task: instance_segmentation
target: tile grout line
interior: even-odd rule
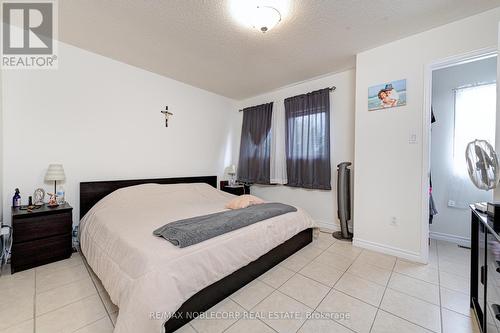
[[[26,320],[15,324],[7,328],[11,328],[24,322],[31,320],[33,320],[33,333],[36,333],[37,318],[49,313],[55,311],[89,297],[89,296],[84,297],[77,300],[51,310],[37,316],[37,300],[38,294],[42,294],[58,288],[64,286],[66,286],[71,283],[78,282],[84,279],[79,279],[75,281],[69,283],[65,283],[61,285],[42,292],[37,294],[38,283],[37,285],[37,274],[38,270],[36,266],[33,270],[33,285],[34,287],[32,299],[33,299],[32,314],[32,318]],[[39,266],[42,267],[44,266]]]
[[[393,291],[395,291],[402,294],[410,297],[428,304],[431,305],[439,307],[441,306],[441,302],[438,303],[440,304],[436,304],[424,299],[420,298],[420,297],[409,294],[407,292],[392,288],[388,286],[387,288]],[[438,286],[437,286],[438,288],[440,287]]]
[[[406,272],[402,272],[395,270],[394,272],[398,274],[418,280],[424,282],[429,283],[434,285],[439,286],[439,279],[438,277],[438,282],[431,282],[427,280],[425,280],[419,277],[413,276]],[[433,270],[437,271],[436,272],[438,276],[439,274],[439,272],[437,268]],[[432,269],[431,267],[428,268]]]
[[[284,266],[280,266],[294,273],[287,279],[277,288],[268,284],[264,281],[260,280],[257,278],[255,279],[274,289],[271,293],[260,301],[249,310],[244,311],[249,312],[254,309],[276,291],[288,297],[289,297],[303,305],[311,309],[309,306],[294,298],[280,291],[279,288],[282,286],[296,275],[298,274],[304,276],[298,272],[305,267],[315,259],[325,252],[328,248],[332,246],[337,241],[333,241],[327,248],[323,249],[314,246],[322,251],[318,255],[314,256],[311,260],[298,271],[292,270]],[[222,331],[224,332],[237,323],[240,319],[234,323],[224,330]],[[276,330],[265,322],[259,319],[262,322],[276,332]],[[240,304],[229,296],[230,299],[243,308]],[[272,268],[279,266],[283,261],[287,259],[286,257],[285,259]],[[295,254],[301,251],[304,247],[293,253]],[[306,320],[302,324],[297,330],[298,331],[302,327]],[[313,246],[314,239],[308,246],[309,245]],[[264,273],[258,277],[266,274]],[[243,287],[238,290],[244,289]],[[272,269],[266,271],[266,273]],[[321,282],[315,281],[319,283]],[[314,308],[313,311],[314,313]]]
[[[430,332],[435,332],[425,327],[418,323],[416,323],[398,315],[381,308],[378,310],[385,312],[398,318],[404,321],[414,325],[422,328]],[[412,298],[414,298],[419,300],[421,299],[414,297],[416,296],[409,295],[403,292],[401,292],[397,290],[394,291],[399,292]],[[432,305],[437,306],[437,305],[422,300],[420,300]],[[391,288],[390,289],[389,285],[389,280],[386,289],[388,289],[395,290]],[[396,259],[396,264],[399,259]],[[391,276],[392,278],[392,274],[391,272]],[[441,306],[439,306],[440,308],[441,310]],[[393,270],[395,267],[394,265],[394,267]],[[385,291],[384,294],[385,296]]]
[[[78,282],[84,279],[85,278],[79,278],[79,279],[68,282],[65,282],[61,284],[56,287],[51,288],[40,292],[40,294],[51,291],[58,288],[69,285],[69,284]],[[84,263],[77,265],[69,267],[67,268],[74,268],[85,264],[82,264]]]
[[[438,273],[439,293],[439,299],[440,305],[439,303],[440,315],[440,327],[442,333],[443,331],[443,310],[441,296],[441,280],[440,282],[441,276],[440,268],[439,261],[440,263],[439,256],[439,247],[437,241],[436,244],[436,251],[437,263]]]
[[[287,279],[277,288],[263,281],[258,278],[268,272],[275,267],[279,266],[284,261],[289,258],[285,258],[285,259],[252,281],[256,280],[272,288],[274,290],[270,294],[265,297],[255,305],[247,311],[244,307],[231,297],[234,293],[228,296],[229,299],[234,302],[238,305],[246,311],[244,312],[250,312],[261,303],[276,291],[281,292],[277,289],[282,286],[297,274],[298,274],[298,270],[297,272],[286,267],[280,266],[292,272],[294,273]],[[233,323],[221,332],[226,332],[230,328],[242,319],[239,319]],[[323,249],[317,248],[321,250],[321,252],[311,260],[311,261],[323,253],[327,249]],[[263,321],[262,322],[276,332],[273,328]],[[300,249],[293,254],[294,255],[302,250],[305,246]],[[245,288],[248,284],[240,288],[236,292]],[[311,243],[307,245],[312,245],[312,241]],[[298,301],[291,297],[293,300]],[[301,302],[301,304],[306,305]],[[284,295],[289,296],[283,293]]]
[[[380,300],[380,302],[375,313],[375,315],[371,325],[370,328],[369,332],[371,332],[373,330],[374,324],[378,315],[379,311],[381,310],[380,308],[382,304],[386,292],[389,287],[388,287],[397,262],[397,257],[393,265],[389,278],[387,281],[386,288],[385,286],[384,291]]]
[[[273,292],[266,297],[249,310],[243,310],[246,312],[250,312],[272,294],[276,291],[288,297],[309,308],[309,306],[296,299],[295,298],[284,293],[279,290],[284,284],[298,274],[302,276],[318,283],[328,288],[328,292],[313,310],[314,313],[319,306],[330,292],[334,290],[367,304],[369,304],[360,299],[334,288],[338,282],[348,271],[361,254],[362,250],[352,261],[350,265],[344,270],[342,274],[332,287],[326,285],[312,278],[305,276],[300,272],[303,268],[303,267],[298,271],[294,271],[290,270],[293,274],[276,288],[257,278],[261,282],[273,289]],[[387,313],[396,317],[407,323],[412,324],[423,329],[427,329],[419,324],[415,323],[381,308],[381,302],[377,308],[374,320],[370,329],[371,332],[377,316],[380,311]],[[392,270],[386,270],[391,273],[389,277],[388,282],[390,281],[394,273],[397,262],[397,257],[392,266]],[[327,251],[335,242],[325,249],[321,249],[322,251],[316,256],[310,260],[308,264],[312,262],[316,258]],[[419,279],[412,276],[401,273],[399,273],[411,278],[424,282],[436,285],[435,283]],[[384,293],[381,300],[382,301],[388,288],[391,289],[388,283],[384,286]],[[332,321],[346,328],[350,331],[352,331],[352,329],[345,326],[340,322],[333,320]],[[228,330],[236,324],[239,320],[227,327],[224,331]],[[258,320],[274,331],[276,331],[264,321]],[[436,304],[417,298],[418,299],[426,303],[436,306]],[[306,319],[298,329],[299,330],[303,327],[307,320]],[[231,298],[232,301],[241,306],[238,302]],[[440,310],[442,307],[440,298],[439,304]],[[414,297],[403,292],[402,293],[410,297]],[[440,282],[438,285],[440,289]],[[285,269],[289,269],[283,266]],[[457,311],[449,310],[455,312]],[[439,276],[439,269],[438,274]]]
[[[78,299],[66,304],[53,309],[37,316],[35,314],[35,318],[37,317],[41,317],[45,315],[61,309],[65,307],[73,304],[91,297],[95,295],[93,294]]]
[[[86,266],[89,264],[82,258],[83,264],[92,283],[95,289],[108,318],[110,321],[114,329],[115,325],[115,324],[111,318],[111,315],[108,310],[100,293],[94,280],[91,276],[89,269],[90,269],[90,266]],[[117,313],[119,310],[118,308],[118,310]]]
[[[244,312],[250,312],[258,305],[276,291],[277,291],[277,289],[260,280],[258,280],[260,282],[272,288],[273,290],[270,294],[265,297],[254,306],[248,310],[244,308],[241,304],[231,297],[232,293],[231,295],[226,298],[228,298],[239,306],[244,309]],[[223,333],[230,329],[232,327],[241,320],[243,320],[240,318],[237,320],[221,332]],[[257,318],[257,319],[270,328],[275,332],[277,331],[275,330],[265,322]],[[247,286],[245,284],[245,286],[239,289],[238,290],[238,291]],[[292,277],[295,275],[293,273]],[[256,279],[252,281],[256,281],[257,279]],[[291,279],[291,277],[287,280]],[[197,330],[194,331],[198,332]]]
[[[380,308],[380,311],[387,313],[402,320],[406,322],[424,329],[425,330],[426,330],[433,333],[438,333],[423,326],[422,325],[409,320],[394,313],[390,312],[387,310]],[[407,295],[407,296],[416,298],[410,295]],[[432,304],[435,306],[438,306],[434,304]],[[394,289],[388,288],[392,290]]]
[[[298,272],[302,269],[315,259],[325,252],[327,248],[328,248],[336,242],[335,240],[330,246],[329,245],[326,249],[322,249],[313,245],[314,239],[311,243],[306,245],[310,245],[322,251],[319,254],[315,256],[305,265],[299,271],[295,271],[282,265],[282,267],[294,273],[287,279],[277,288],[274,287],[264,281],[258,278],[268,272],[275,267],[280,266],[283,261],[289,258],[286,258],[275,266],[271,268],[267,271],[252,281],[256,280],[272,288],[274,290],[270,294],[265,297],[255,305],[251,309],[247,310],[240,304],[230,296],[227,297],[245,310],[245,312],[250,312],[265,300],[276,291],[280,292],[286,296],[291,298],[303,305],[309,308],[311,308],[300,301],[278,290],[282,286],[296,275],[300,273]],[[233,323],[221,332],[225,332],[242,319],[239,319]],[[262,322],[276,332],[276,330],[270,326],[265,322],[259,319],[258,320]],[[300,249],[293,254],[294,255],[302,250],[305,246]],[[246,285],[241,288],[238,291],[246,287]]]
[[[353,264],[359,257],[364,250],[363,250],[354,258],[349,266],[344,270],[342,274],[332,287],[326,285],[312,278],[303,275],[300,271],[306,266],[319,256],[327,251],[335,243],[334,241],[331,245],[324,249],[316,256],[309,260],[307,264],[298,271],[291,270],[283,266],[282,267],[291,271],[293,274],[276,288],[258,278],[255,279],[273,289],[273,291],[249,310],[244,309],[243,306],[229,296],[231,300],[242,308],[246,312],[250,312],[265,300],[273,293],[278,292],[311,309],[311,307],[288,295],[279,290],[281,287],[298,274],[304,277],[316,282],[329,289],[326,295],[321,300],[316,307],[313,308],[313,312],[316,312],[318,307],[332,290],[334,290],[372,306],[373,305],[339,290],[335,289],[335,286],[338,282],[348,271]],[[387,289],[394,290],[389,287],[389,283],[395,271],[396,264],[398,259],[396,258],[390,271],[390,275],[387,283],[384,287],[384,292],[382,296],[381,301],[378,307],[370,329],[372,332],[375,321],[380,311],[394,316],[405,322],[427,330],[428,329],[418,324],[380,308]],[[437,285],[434,283],[419,279],[403,273],[398,273],[414,279],[434,285]],[[337,324],[347,328],[350,332],[352,329],[344,325],[340,322],[330,319]],[[226,328],[224,332],[228,330],[242,319],[239,319]],[[262,323],[274,331],[276,330],[263,321],[258,319]],[[438,268],[438,288],[441,289],[439,273],[440,271]],[[415,298],[426,303],[436,306],[436,304],[417,298]],[[441,294],[440,294],[439,303],[440,311],[442,311]],[[307,319],[299,326],[298,331],[302,328],[307,321]],[[442,332],[442,314],[440,320]],[[410,297],[414,297],[403,292],[402,293]],[[461,314],[453,310],[449,310],[459,314]],[[196,331],[197,331],[192,325],[190,326]]]
[[[56,287],[51,288],[36,294],[44,294],[44,293],[52,291],[58,288],[65,287],[73,283],[81,282],[81,281],[85,279],[86,278],[80,278],[78,279],[70,282],[66,282],[61,284]]]
[[[35,268],[35,289],[34,310],[34,321],[35,323],[37,317],[40,317],[49,313],[53,312],[80,301],[91,297],[95,295],[94,294],[83,297],[66,304],[62,306],[60,306],[37,316],[36,311],[36,298],[38,294],[42,294],[56,289],[62,287],[69,285],[69,284],[78,282],[84,280],[84,278],[79,279],[68,283],[61,284],[60,286],[49,289],[39,293],[36,292],[36,274],[37,270]],[[99,296],[99,293],[92,279],[88,276],[92,282],[96,291],[96,292]],[[101,301],[107,313],[107,310],[101,298]],[[81,265],[85,266],[82,259],[82,263]],[[80,264],[79,265],[71,266],[73,267],[80,266]],[[77,329],[80,329],[84,327],[81,327]],[[86,270],[88,274],[88,270],[86,269]],[[102,319],[101,317],[99,320]]]
[[[342,278],[352,265],[359,257],[364,250],[365,249],[361,249],[360,253],[356,256],[345,270],[333,285],[332,287],[327,286],[330,288],[328,292],[320,301],[317,306],[313,309],[313,313],[317,311],[317,309],[319,306],[330,293],[334,288],[335,286]],[[327,318],[347,329],[354,332],[354,330],[335,320],[330,318]],[[326,252],[328,248],[329,248],[339,241],[340,240],[337,240],[333,243],[326,249],[322,252]],[[299,331],[307,321],[306,319],[298,329],[297,331]],[[352,247],[352,243],[351,241],[351,245]],[[333,238],[333,233],[332,236]]]
[[[431,332],[435,332],[427,328],[419,324],[409,320],[405,318],[393,313],[383,309],[379,309],[382,311],[392,315],[400,319],[412,324],[420,327]],[[468,318],[471,318],[453,310],[452,310],[445,308],[446,309],[453,312]],[[400,292],[410,297],[415,298],[417,297],[415,297],[404,293],[404,292]],[[439,307],[441,312],[443,307],[440,305]],[[437,306],[437,305],[427,302],[427,303]],[[392,290],[394,289],[390,288],[388,288]]]
[[[356,277],[363,280],[377,285],[385,288],[387,285],[387,283],[383,284],[379,282],[375,282],[374,280],[370,280],[366,278],[366,277],[351,271],[347,273],[353,275]],[[368,264],[364,264],[366,267],[367,265],[369,266],[384,270],[384,271],[391,272],[390,270],[381,268],[380,267]],[[390,279],[390,274],[389,277]]]
[[[410,321],[407,319],[398,315],[381,308],[380,307],[380,311],[384,312],[400,319],[408,323],[423,329],[426,331],[428,331],[430,333],[439,333],[434,331],[433,331],[425,327],[420,324]]]
[[[107,316],[102,316],[104,317],[101,317],[98,319],[88,324],[78,328],[77,329],[72,331],[72,333],[76,332],[93,324],[94,324],[99,321],[106,317]]]
[[[234,293],[229,296],[226,299],[228,298],[239,306],[244,309],[244,312],[251,312],[251,309],[252,309],[260,303],[260,302],[256,304],[256,305],[249,310],[248,310],[242,306],[244,305],[241,304],[236,300],[231,297]],[[253,281],[257,281],[262,283],[267,286],[268,286],[274,290],[261,301],[263,301],[276,291],[277,289],[260,280],[257,279],[257,278],[252,281],[249,284],[253,282]],[[238,323],[243,318],[240,318],[237,320],[221,332],[223,333],[230,329],[230,328]],[[255,319],[259,321],[260,321],[264,324],[270,328],[275,332],[276,332],[273,328],[266,323],[261,320],[257,318]],[[248,285],[248,284],[243,287],[239,289],[238,290],[238,291],[242,289]],[[197,332],[199,331],[194,330]],[[292,275],[293,276],[296,274]]]
[[[298,272],[305,267],[315,259],[325,252],[329,247],[333,245],[336,241],[335,240],[332,244],[325,249],[320,249],[322,250],[318,255],[313,258],[297,272],[293,271],[294,273],[293,275],[284,282],[277,288],[275,288],[275,291],[279,292],[286,296],[291,298],[296,301],[305,306],[308,308],[310,308],[309,306],[294,298],[278,290],[282,287],[282,286],[296,275],[298,274],[303,275]],[[253,307],[250,309],[254,309],[256,307],[266,299],[270,296],[271,295],[269,295],[258,303]],[[306,319],[302,324],[297,330],[298,332],[303,325],[307,320]],[[301,250],[297,251],[298,252]],[[314,308],[313,311],[314,313]]]

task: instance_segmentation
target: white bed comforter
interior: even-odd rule
[[[153,230],[167,223],[186,218],[208,214],[225,210],[224,205],[235,196],[218,190],[206,184],[178,184],[169,185],[147,184],[121,189],[107,196],[94,206],[80,222],[80,241],[81,249],[90,266],[101,280],[112,300],[120,309],[114,333],[162,332],[163,319],[156,314],[153,319],[151,313],[174,313],[186,300],[199,291],[253,261],[301,231],[315,226],[313,220],[302,210],[272,218],[225,234],[186,248],[177,248],[164,239],[152,235]]]

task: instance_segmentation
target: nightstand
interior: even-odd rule
[[[45,205],[30,212],[16,208],[12,209],[12,218],[13,238],[11,262],[11,273],[13,273],[57,261],[71,257],[72,251],[72,207],[66,203],[54,208],[50,208]]]
[[[239,196],[239,195],[250,194],[250,186],[242,184],[237,184],[233,186],[229,186],[227,181],[220,181],[220,190]]]

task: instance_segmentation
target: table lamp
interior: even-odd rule
[[[50,181],[54,181],[54,196],[57,192],[57,188],[56,190],[57,182],[58,181],[64,181],[65,179],[65,175],[64,170],[62,164],[50,164],[46,173],[45,177],[45,181],[50,182]]]
[[[230,177],[229,185],[232,186],[236,185],[235,184],[235,181],[236,169],[235,165],[230,165],[227,170],[227,172]]]

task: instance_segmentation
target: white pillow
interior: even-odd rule
[[[232,209],[238,209],[245,208],[252,205],[261,204],[265,202],[261,199],[252,195],[242,195],[233,199],[228,203],[226,204],[225,208]]]

